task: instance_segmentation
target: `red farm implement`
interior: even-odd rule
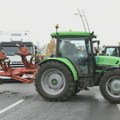
[[[21,46],[17,45],[20,52],[14,53],[16,54],[20,56],[21,56],[22,61],[24,65],[24,67],[20,68],[11,68],[10,63],[9,57],[8,59],[3,51],[0,51],[0,66],[2,70],[0,72],[0,76],[12,77],[11,78],[11,79],[19,81],[26,83],[30,83],[33,82],[37,68],[37,65],[36,65],[32,63],[34,56],[32,56],[31,52],[30,54],[26,46]],[[31,55],[31,58],[29,62],[26,57],[29,55]]]

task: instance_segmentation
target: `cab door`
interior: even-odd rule
[[[80,75],[92,75],[93,71],[93,58],[90,40],[83,38],[64,38],[66,39],[62,39],[59,44],[60,44],[59,47],[60,52],[61,56],[61,57],[65,57],[69,59],[74,65]]]
[[[85,75],[93,75],[94,67],[94,61],[92,49],[91,45],[92,45],[88,39],[83,39],[85,40],[80,40],[79,43],[80,44],[79,51],[76,62],[77,63],[78,63],[78,65],[76,64],[76,66],[79,72],[79,74],[84,76]]]

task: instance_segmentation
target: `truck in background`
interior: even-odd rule
[[[32,42],[28,42],[16,41],[12,41],[10,42],[1,42],[0,44],[0,48],[5,52],[7,57],[10,59],[10,63],[11,67],[23,67],[23,64],[21,60],[21,57],[15,54],[15,52],[18,52],[18,48],[16,44],[20,44],[18,45],[22,46],[26,45],[25,46],[30,50],[28,51],[34,55],[35,55],[35,48]],[[30,58],[30,56],[27,56],[28,61]],[[33,62],[35,62],[34,60]]]
[[[7,32],[1,36],[0,39],[0,49],[4,51],[7,57],[9,58],[10,62],[10,66],[14,68],[24,67],[22,66],[24,66],[21,60],[21,59],[22,58],[14,53],[19,51],[18,50],[17,44],[21,45],[19,46],[24,46],[24,45],[30,50],[28,51],[34,55],[37,54],[37,49],[35,45],[32,44],[34,43],[30,41],[29,38],[28,32],[8,32],[7,34]],[[11,79],[7,77],[4,77],[0,76],[1,79]],[[27,56],[27,60],[29,61],[31,57],[32,56]],[[35,59],[33,59],[33,63],[35,63]]]

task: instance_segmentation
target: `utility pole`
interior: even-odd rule
[[[87,27],[89,32],[90,32],[89,24],[88,23],[87,19],[83,10],[82,11],[82,15],[79,9],[78,7],[77,9],[78,13],[75,13],[75,15],[79,15],[80,19],[81,17],[82,22],[85,32],[87,31],[86,28],[87,25]],[[84,20],[85,18],[86,25],[86,27],[84,21]],[[84,19],[83,18],[84,16]]]
[[[82,11],[82,12],[86,22],[89,33],[90,31],[90,30],[88,22],[83,10]]]
[[[77,9],[78,11],[79,12],[74,14],[77,15],[79,15],[80,19],[81,18],[85,32],[86,32],[86,29],[85,24],[83,19],[83,15],[81,13],[79,9]]]

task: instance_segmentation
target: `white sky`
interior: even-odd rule
[[[101,40],[101,44],[111,45],[116,44],[120,41],[120,13],[119,15],[120,7],[119,0],[0,0],[0,31],[30,31],[32,41],[35,41],[35,43],[38,43],[38,40],[41,46],[46,43],[51,39],[50,37],[50,33],[55,31],[54,25],[59,24],[59,31],[65,30],[64,31],[72,29],[73,30],[79,31],[79,30],[83,31],[84,30],[79,16],[75,16],[74,13],[77,12],[77,8],[84,11],[88,21],[91,31],[94,31],[97,36],[97,39]]]

